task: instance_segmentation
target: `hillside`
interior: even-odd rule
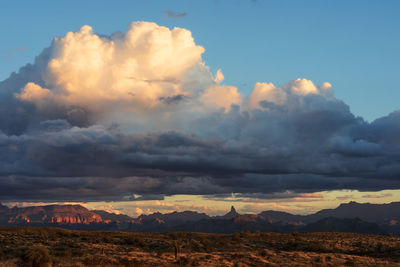
[[[343,219],[341,218],[327,217],[329,218],[324,218],[316,222],[307,225],[301,229],[301,231],[308,232],[342,232],[359,233],[372,234],[376,234],[380,235],[385,234],[385,231],[380,228],[377,224],[373,223],[365,222],[358,218],[353,219],[351,218],[347,218]]]

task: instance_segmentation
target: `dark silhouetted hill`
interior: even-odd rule
[[[387,204],[381,204],[359,203],[353,201],[351,202],[342,204],[338,207],[334,209],[325,209],[318,212],[314,214],[307,216],[309,220],[314,221],[318,220],[322,218],[330,217],[343,218],[359,218],[365,221],[379,223],[386,223],[392,220],[396,220],[400,221],[400,202],[394,202]]]
[[[269,210],[270,211],[265,211],[258,214],[263,217],[267,220],[272,223],[281,222],[286,224],[299,225],[304,225],[307,220],[307,216],[298,215],[294,215],[286,212],[277,211]]]
[[[385,234],[385,231],[383,230],[375,223],[366,222],[358,218],[341,218],[327,217],[329,218],[324,218],[317,221],[318,222],[311,223],[301,228],[301,231],[308,232],[346,232],[355,233],[372,234],[376,234],[380,235]]]
[[[290,213],[270,210],[255,214],[239,214],[233,206],[227,214],[213,217],[206,214],[193,211],[175,212],[164,214],[158,212],[133,218],[127,215],[110,213],[102,210],[91,210],[79,205],[54,205],[10,208],[0,204],[0,225],[48,225],[74,229],[103,229],[107,230],[160,232],[171,231],[183,231],[217,233],[230,233],[244,231],[282,232],[299,231],[334,231],[364,233],[382,233],[386,232],[400,235],[400,201],[387,204],[375,204],[350,202],[341,205],[334,209],[325,209],[311,215],[294,215]]]
[[[130,223],[134,221],[135,220],[131,217],[127,215],[123,214],[117,214],[108,212],[101,210],[93,210],[91,211],[101,216],[103,222],[106,223],[116,222],[117,223]]]

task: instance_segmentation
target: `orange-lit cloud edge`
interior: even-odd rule
[[[248,214],[256,214],[268,210],[275,210],[304,215],[313,213],[322,209],[335,208],[342,203],[347,203],[351,201],[355,201],[361,203],[370,203],[381,204],[399,201],[398,197],[400,190],[384,190],[376,192],[362,192],[355,190],[335,190],[313,193],[306,193],[293,197],[285,197],[282,195],[276,195],[274,199],[249,198],[237,198],[233,193],[231,197],[225,197],[217,200],[205,195],[176,195],[167,197],[163,200],[121,201],[101,202],[53,202],[49,203],[37,202],[4,202],[8,207],[19,206],[19,207],[28,206],[58,204],[60,205],[69,204],[79,204],[91,210],[103,210],[118,214],[126,214],[133,217],[156,212],[166,213],[190,210],[205,213],[211,215],[222,215],[229,211],[231,205],[233,205],[239,213]]]

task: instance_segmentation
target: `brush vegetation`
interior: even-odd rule
[[[277,233],[243,232],[232,234],[174,233],[134,233],[110,231],[80,231],[41,227],[25,227],[5,226],[0,228],[0,266],[125,266],[400,266],[400,237],[345,233],[289,233],[285,234]]]

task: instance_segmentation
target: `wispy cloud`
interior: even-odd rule
[[[354,199],[354,195],[346,195],[342,196],[337,196],[336,199],[340,201],[346,201],[344,200]]]
[[[370,198],[375,199],[389,197],[394,196],[390,193],[385,193],[387,194],[371,194],[363,195],[362,198]]]
[[[182,12],[178,12],[166,9],[165,11],[164,9],[164,12],[165,16],[171,19],[183,18],[189,15],[188,14],[186,11]]]

